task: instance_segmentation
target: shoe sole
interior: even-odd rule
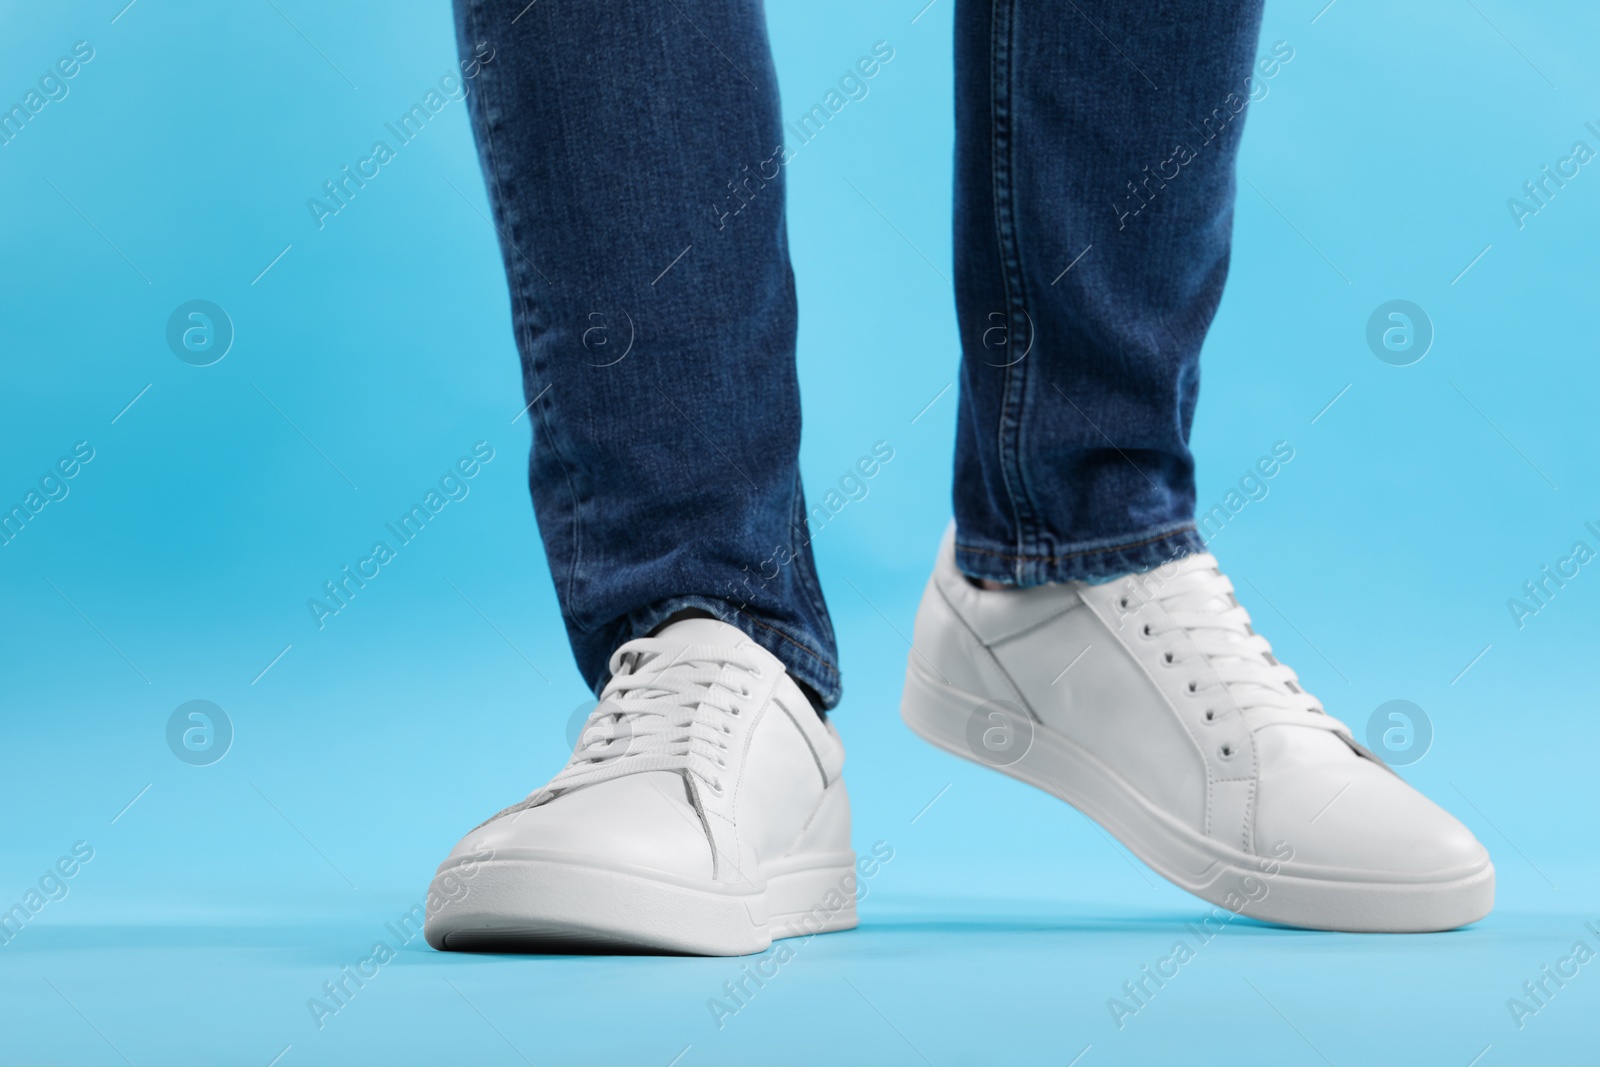
[[[912,731],[935,746],[1049,792],[1098,823],[1165,879],[1206,901],[1260,920],[1303,928],[1347,932],[1427,932],[1453,929],[1483,918],[1493,908],[1495,871],[1487,858],[1479,869],[1447,872],[1436,878],[1416,874],[1403,879],[1380,872],[1317,867],[1248,854],[1193,831],[1158,809],[1117,774],[1064,735],[1034,720],[1032,743],[1015,763],[1001,766],[979,758],[967,743],[969,721],[985,699],[933,679],[913,661],[909,662],[901,716]]]
[[[603,868],[556,856],[478,861],[470,879],[452,876],[453,868],[441,868],[430,887],[429,898],[446,901],[425,923],[425,940],[437,950],[555,954],[648,953],[736,956],[765,951],[774,940],[854,928],[857,924],[854,855],[849,853],[769,875],[764,890],[684,879],[636,868]],[[830,895],[845,902],[837,909],[826,906]]]

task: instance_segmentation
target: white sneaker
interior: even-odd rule
[[[426,939],[435,949],[554,951],[622,950],[734,955],[763,951],[775,939],[856,926],[856,880],[841,743],[831,724],[824,723],[777,659],[729,625],[703,618],[675,622],[653,637],[628,641],[610,657],[611,676],[566,768],[544,787],[480,825],[457,844],[430,886]]]
[[[1427,931],[1453,928],[1483,918],[1493,905],[1494,870],[1486,850],[1463,825],[1395,775],[1322,708],[1254,630],[1212,555],[1200,554],[1102,584],[1077,583],[989,592],[973,585],[955,568],[952,533],[947,535],[917,616],[901,714],[912,730],[936,745],[1056,794],[1101,824],[1163,877],[1208,901],[1260,919],[1302,927],[1349,931]]]

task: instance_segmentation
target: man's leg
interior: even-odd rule
[[[476,132],[504,253],[534,435],[530,486],[577,662],[601,695],[566,766],[542,787],[468,832],[441,863],[428,896],[427,941],[438,949],[628,950],[739,954],[761,951],[777,939],[855,926],[855,874],[841,740],[817,710],[840,696],[833,637],[814,572],[796,460],[800,426],[794,357],[795,303],[785,235],[777,93],[759,0],[685,0],[640,4],[577,0],[458,0],[458,29]]]
[[[1200,0],[1178,4],[959,0],[956,15],[957,80],[956,285],[963,351],[955,488],[958,563],[968,575],[1019,586],[1115,575],[1201,548],[1194,526],[1193,462],[1188,443],[1199,378],[1197,355],[1220,298],[1228,265],[1236,154],[1248,100],[1265,78],[1254,66],[1261,0]]]
[[[1258,0],[1202,0],[1180,4],[957,0],[957,286],[964,355],[957,450],[954,535],[947,536],[918,613],[901,714],[933,743],[1048,790],[1092,816],[1163,876],[1215,905],[1270,921],[1343,931],[1443,930],[1482,918],[1493,905],[1494,869],[1486,851],[1460,823],[1390,772],[1275,657],[1194,529],[1193,461],[1187,443],[1197,388],[1196,356],[1219,299],[1228,260],[1235,154],[1246,104],[1287,55],[1253,66]]]
[[[645,5],[576,0],[530,5],[524,0],[458,0],[456,13],[473,123],[503,250],[534,438],[530,482],[539,525],[575,656],[585,678],[598,689],[613,649],[688,608],[708,612],[747,632],[826,707],[837,702],[840,684],[833,635],[814,569],[797,466],[800,418],[794,357],[796,310],[786,239],[778,93],[759,0],[691,0]]]

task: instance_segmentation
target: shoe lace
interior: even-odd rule
[[[763,677],[763,660],[756,648],[720,644],[687,646],[650,637],[626,642],[610,658],[611,677],[587,721],[567,767],[523,803],[530,807],[570,790],[635,773],[660,770],[680,772],[697,778],[719,797],[725,788],[720,774],[727,766],[729,719],[743,714],[743,704],[752,694],[750,683]]]
[[[1147,599],[1161,606],[1142,626],[1147,637],[1180,630],[1189,638],[1189,646],[1166,652],[1167,662],[1174,665],[1195,658],[1203,659],[1211,672],[1190,682],[1190,691],[1199,694],[1221,687],[1241,712],[1258,719],[1277,719],[1348,733],[1346,725],[1328,715],[1319,700],[1305,689],[1294,671],[1275,657],[1268,640],[1253,630],[1247,610],[1235,598],[1233,584],[1209,555],[1198,555],[1179,560],[1172,576],[1153,575],[1144,589]],[[1124,608],[1132,603],[1133,597],[1124,597]],[[1315,720],[1299,718],[1302,714],[1318,716]]]

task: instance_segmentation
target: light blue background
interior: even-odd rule
[[[1414,700],[1433,721],[1433,749],[1402,772],[1472,826],[1498,862],[1498,910],[1470,931],[1422,937],[1339,937],[1235,923],[1119,1031],[1105,1003],[1204,912],[1059,802],[922,745],[898,721],[898,691],[915,603],[947,513],[957,351],[950,295],[951,1],[774,3],[769,11],[787,114],[803,111],[880,38],[897,56],[790,168],[791,235],[800,290],[805,482],[814,495],[882,438],[896,458],[817,538],[817,554],[841,639],[857,847],[889,841],[896,857],[871,884],[859,932],[814,940],[720,1032],[705,1008],[739,961],[442,956],[414,942],[319,1032],[304,1003],[423,894],[432,868],[459,834],[559,768],[568,714],[586,695],[567,652],[525,488],[527,425],[495,241],[462,103],[454,102],[320,233],[304,203],[457,62],[445,3],[99,1],[9,8],[0,42],[0,103],[9,106],[80,39],[96,56],[0,155],[7,253],[0,261],[0,503],[17,502],[56,459],[87,439],[96,457],[0,556],[2,908],[79,839],[96,855],[0,954],[5,1063],[547,1063],[1037,1063],[1236,1062],[1246,1047],[1279,1063],[1540,1063],[1594,1055],[1600,963],[1585,968],[1519,1033],[1505,1002],[1600,920],[1595,841],[1597,566],[1589,566],[1519,631],[1505,603],[1600,520],[1594,255],[1600,172],[1589,165],[1519,231],[1505,201],[1600,123],[1599,19],[1591,5],[1434,0],[1394,10],[1360,0],[1273,3],[1262,40],[1288,40],[1296,55],[1248,112],[1231,282],[1209,341],[1195,441],[1208,506],[1280,440],[1295,457],[1213,542],[1279,654],[1359,733],[1379,703]],[[497,458],[320,633],[304,604],[480,439]],[[205,369],[179,362],[164,343],[168,314],[196,297],[223,305],[238,332],[227,358]],[[225,707],[237,734],[221,763],[192,768],[166,748],[167,716],[191,698]],[[1371,310],[1398,297],[1425,307],[1437,336],[1419,364],[1387,366],[1363,340]]]

